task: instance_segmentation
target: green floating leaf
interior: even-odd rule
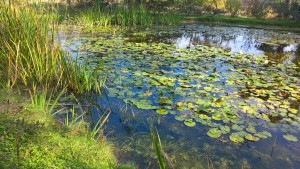
[[[211,91],[212,89],[213,88],[209,86],[205,86],[204,89],[206,91]]]
[[[187,117],[186,115],[177,115],[179,116],[175,116],[175,119],[179,121],[183,121],[188,118]]]
[[[253,135],[260,138],[265,139],[272,136],[270,132],[266,131],[261,131],[263,132],[259,132]]]
[[[232,124],[232,129],[238,131],[242,131],[243,129],[243,127],[235,124],[233,126]]]
[[[211,128],[207,133],[207,135],[213,138],[219,138],[220,137],[222,133],[221,130],[220,130],[216,128]]]
[[[247,131],[251,133],[256,133],[256,130],[254,126],[250,125],[246,128],[246,132]]]
[[[158,109],[160,110],[156,110],[157,113],[161,115],[165,115],[169,113],[164,109]]]
[[[195,123],[192,119],[186,119],[185,121],[184,119],[184,124],[189,127],[194,127],[196,125],[196,121]]]
[[[200,119],[207,120],[211,120],[211,117],[208,116],[204,114],[200,114],[199,117]]]
[[[245,136],[245,140],[246,139],[250,141],[258,141],[259,139],[259,138],[254,136],[250,134],[249,134]]]
[[[243,136],[241,136],[239,132],[235,132],[237,133],[232,133],[229,137],[232,142],[239,143],[244,142],[244,140]]]
[[[228,134],[230,132],[230,128],[227,126],[221,126],[220,129],[223,135],[224,134]]]
[[[293,142],[297,142],[298,141],[297,137],[294,136],[289,134],[285,134],[287,135],[283,135],[284,138],[289,141]]]
[[[152,106],[150,101],[146,100],[141,100],[139,101],[132,104],[134,104],[140,109],[148,109],[146,110],[152,109],[156,109],[157,107],[156,106]]]
[[[214,113],[212,116],[212,119],[217,120],[222,120],[223,119],[222,115],[218,113]]]

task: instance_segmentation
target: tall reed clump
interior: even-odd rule
[[[11,87],[20,82],[26,85],[31,82],[35,82],[39,84],[49,85],[53,79],[57,79],[60,75],[56,68],[63,55],[59,47],[54,43],[54,39],[49,38],[49,33],[53,35],[54,28],[48,28],[51,23],[50,19],[41,15],[37,15],[36,11],[26,7],[17,7],[22,4],[12,1],[7,2],[0,2],[0,50],[1,70],[4,72],[8,88]]]
[[[107,7],[103,6],[99,2],[95,2],[92,6],[88,6],[83,9],[80,9],[79,13],[74,15],[76,22],[85,26],[112,26],[116,25],[121,26],[146,26],[159,24],[162,25],[170,25],[179,24],[183,17],[176,13],[152,11],[142,5],[137,4],[125,5],[119,5]]]
[[[55,25],[53,16],[43,15],[43,12],[48,10],[38,8],[31,8],[22,3],[15,1],[0,2],[0,76],[6,83],[7,88],[22,84],[26,86],[31,86],[33,83],[44,88],[50,88],[54,85],[71,88],[76,93],[80,93],[96,89],[97,93],[104,84],[98,82],[99,79],[95,73],[90,73],[91,69],[87,69],[87,65],[83,66],[81,63],[70,60],[61,49],[59,45],[55,43],[54,35],[55,31]],[[73,78],[75,77],[82,77],[80,78]]]

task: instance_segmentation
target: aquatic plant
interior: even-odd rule
[[[32,84],[43,87],[45,89],[51,88],[57,84],[62,87],[68,86],[68,88],[77,93],[81,93],[85,91],[94,91],[100,93],[100,90],[103,86],[103,81],[94,73],[101,70],[94,71],[96,70],[91,71],[88,66],[75,60],[71,59],[64,53],[59,45],[55,43],[55,29],[56,25],[51,17],[42,15],[44,10],[39,8],[36,9],[16,4],[18,2],[0,2],[0,17],[1,27],[0,38],[0,59],[1,77],[3,77],[7,87],[13,87],[16,85],[22,84],[26,86],[32,86]]]
[[[82,37],[76,40],[83,40],[86,50],[95,53],[101,53],[101,57],[90,57],[94,62],[103,61],[103,67],[112,71],[108,76],[108,96],[119,98],[141,109],[155,110],[160,115],[166,114],[170,116],[174,115],[176,120],[182,121],[186,126],[193,127],[198,123],[208,127],[208,136],[222,140],[225,137],[233,142],[256,141],[272,137],[271,133],[260,125],[267,125],[269,129],[277,126],[273,125],[275,116],[281,122],[287,121],[292,125],[282,125],[281,130],[295,132],[300,125],[291,119],[299,119],[296,115],[298,111],[292,104],[299,102],[299,79],[294,75],[297,75],[297,66],[293,63],[280,64],[269,60],[266,56],[254,57],[250,55],[241,53],[231,53],[221,49],[199,45],[195,45],[194,49],[180,49],[166,43],[136,43],[127,41],[118,35],[113,38],[105,38],[101,37],[93,38]],[[94,56],[87,51],[83,56]]]
[[[74,15],[76,22],[85,26],[110,26],[117,25],[126,27],[129,26],[146,26],[158,24],[163,25],[177,24],[181,21],[182,17],[178,14],[173,12],[171,13],[166,12],[156,13],[155,11],[151,11],[144,6],[139,4],[135,4],[127,6],[123,5],[117,6],[119,5],[109,7],[105,7],[100,4],[100,2],[94,2],[93,6],[89,6],[80,9],[79,13]]]

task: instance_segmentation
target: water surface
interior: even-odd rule
[[[300,168],[300,143],[286,140],[283,135],[291,135],[300,139],[299,97],[300,86],[298,62],[299,62],[299,34],[246,28],[199,25],[186,25],[181,27],[146,29],[135,29],[119,35],[92,34],[78,33],[61,41],[65,50],[76,56],[86,59],[88,64],[104,71],[98,76],[103,77],[107,73],[107,89],[103,91],[104,96],[84,100],[94,102],[101,108],[91,107],[91,118],[96,122],[105,110],[113,111],[104,130],[108,140],[116,146],[116,152],[121,162],[132,162],[139,168],[157,168],[157,159],[149,132],[152,124],[156,127],[161,139],[163,149],[171,164],[176,168]],[[216,138],[210,138],[208,132],[212,129],[222,130],[222,134]],[[236,134],[241,141],[232,139]],[[231,131],[223,130],[227,126]]]

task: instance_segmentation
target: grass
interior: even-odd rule
[[[0,2],[0,47],[0,74],[6,86],[11,88],[17,85],[33,86],[33,83],[46,89],[58,85],[63,88],[67,86],[71,90],[76,93],[81,93],[89,91],[95,91],[100,93],[100,89],[104,85],[95,72],[92,71],[88,66],[76,61],[74,61],[63,52],[58,44],[55,43],[55,38],[56,24],[52,16],[42,14],[48,9],[35,9],[20,5],[13,1],[10,3]]]
[[[42,14],[50,9],[34,8],[29,8],[25,2],[23,5],[22,1],[0,1],[0,80],[1,97],[0,104],[0,168],[114,168],[118,167],[112,150],[112,146],[105,142],[99,142],[96,137],[97,133],[101,128],[107,119],[108,115],[99,120],[100,125],[91,130],[89,125],[81,119],[74,117],[70,119],[66,123],[60,122],[54,118],[53,114],[57,113],[56,106],[61,95],[66,91],[74,93],[96,92],[99,93],[105,82],[98,76],[98,72],[103,70],[93,71],[89,66],[75,58],[73,58],[62,51],[59,45],[55,43],[56,19],[51,15],[44,15]],[[18,95],[14,96],[13,91],[19,91]],[[73,125],[68,125],[70,120]],[[29,93],[30,97],[28,97],[26,93]],[[24,102],[27,100],[31,102]]]
[[[182,18],[179,14],[172,12],[162,12],[152,11],[142,5],[137,4],[128,6],[124,5],[117,5],[109,7],[106,7],[97,1],[92,4],[81,6],[74,10],[74,9],[69,8],[66,11],[65,8],[59,8],[64,10],[62,16],[68,23],[72,23],[88,27],[93,27],[102,26],[106,27],[113,26],[120,26],[124,27],[133,26],[141,26],[158,25],[156,24],[163,25],[170,25],[179,24]]]
[[[21,96],[10,93],[6,97],[2,96],[1,101],[5,100],[0,106],[1,110],[6,110],[2,108],[8,106],[6,100],[10,100],[8,111],[0,111],[0,168],[116,168],[117,164],[111,147],[112,146],[105,142],[99,142],[90,136],[91,130],[85,122],[77,122],[77,125],[67,126],[57,121],[50,114],[32,111],[35,110],[39,110],[39,104],[33,106],[33,103],[17,102]],[[34,106],[38,106],[38,109],[33,108]],[[24,97],[22,100],[26,100]]]
[[[185,20],[189,20],[203,22],[221,22],[233,24],[237,24],[255,26],[259,25],[264,26],[276,26],[290,28],[298,28],[300,27],[300,23],[298,22],[286,20],[272,19],[260,19],[252,18],[234,17],[218,15],[213,16],[209,15],[202,15],[200,16],[187,16],[186,15]]]

